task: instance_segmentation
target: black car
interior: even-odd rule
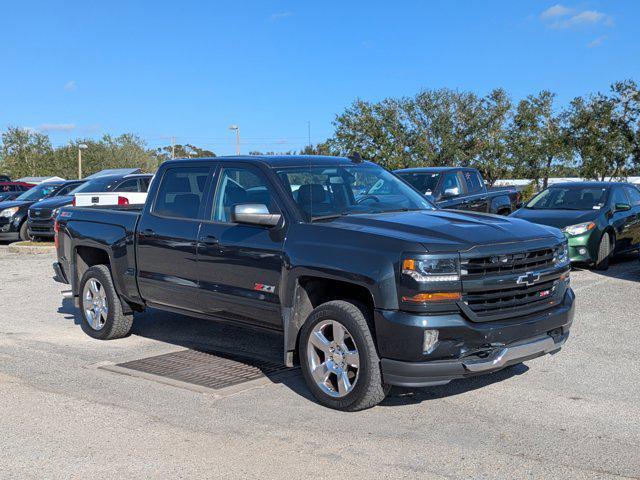
[[[29,235],[35,238],[52,238],[54,234],[54,222],[58,211],[61,207],[73,204],[75,193],[122,192],[147,192],[152,174],[133,174],[123,175],[117,174],[115,175],[104,175],[83,181],[76,181],[80,183],[72,190],[41,201],[32,205],[29,209],[27,226]]]
[[[379,165],[354,159],[319,156],[257,156],[166,161],[160,166],[144,206],[63,207],[57,218],[55,279],[69,284],[84,332],[97,339],[126,337],[134,322],[133,312],[152,308],[255,327],[282,334],[285,364],[299,363],[310,390],[323,405],[349,411],[372,407],[384,398],[390,385],[413,387],[441,385],[455,379],[483,374],[560,350],[569,336],[574,313],[574,295],[570,286],[566,239],[559,229],[494,215],[436,209],[419,192]]]
[[[24,192],[13,200],[0,202],[0,240],[27,240],[30,238],[27,230],[27,217],[29,207],[40,200],[56,195],[60,191],[64,192],[63,188],[67,182],[47,182],[36,186]]]

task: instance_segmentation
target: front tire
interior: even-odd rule
[[[608,269],[610,261],[611,253],[613,249],[611,245],[612,244],[611,237],[609,233],[605,232],[602,237],[599,244],[598,251],[598,256],[594,266],[596,270],[604,271]]]
[[[19,232],[19,237],[21,241],[29,241],[33,238],[29,235],[27,221],[24,221],[21,226]]]
[[[345,411],[356,411],[373,407],[384,399],[388,390],[383,383],[379,360],[364,308],[354,303],[339,300],[324,303],[313,310],[301,330],[299,346],[299,357],[304,378],[311,392],[319,403],[330,408]]]
[[[115,290],[109,268],[104,265],[97,265],[88,269],[83,276],[80,285],[80,296],[81,326],[84,332],[93,338],[107,340],[121,338],[129,335],[133,322],[133,315],[124,315],[120,301]]]

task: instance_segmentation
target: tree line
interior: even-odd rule
[[[490,184],[499,178],[524,178],[534,180],[538,185],[546,186],[549,176],[579,176],[591,179],[623,178],[640,172],[640,92],[634,80],[615,82],[608,91],[575,98],[564,108],[558,107],[555,94],[545,90],[516,102],[502,89],[495,89],[485,96],[445,88],[424,90],[412,97],[390,98],[375,102],[358,99],[334,119],[335,133],[326,142],[315,147],[315,151],[343,155],[356,152],[390,169],[420,166],[469,166],[478,168]]]
[[[612,84],[609,90],[575,98],[565,107],[557,106],[556,94],[545,90],[516,102],[502,89],[495,89],[483,97],[475,93],[443,88],[424,90],[411,97],[389,98],[376,102],[357,99],[333,120],[334,134],[324,142],[306,147],[298,153],[348,155],[355,152],[390,169],[420,166],[470,166],[478,168],[490,184],[501,178],[527,178],[544,187],[551,176],[579,176],[591,179],[621,178],[640,173],[640,92],[635,81],[626,80]],[[69,178],[77,177],[77,152],[80,145],[88,146],[83,151],[83,173],[87,175],[103,169],[133,167],[153,172],[159,164],[170,158],[201,157],[215,156],[215,152],[192,145],[172,145],[150,150],[139,136],[129,133],[118,136],[105,135],[99,139],[77,139],[64,146],[53,147],[47,135],[11,126],[3,133],[0,151],[0,171],[13,177],[53,175]]]

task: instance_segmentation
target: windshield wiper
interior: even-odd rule
[[[312,222],[322,220],[326,220],[338,218],[345,216],[348,214],[345,212],[342,213],[339,213],[327,215],[319,216],[312,216],[311,219]]]

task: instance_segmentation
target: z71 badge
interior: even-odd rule
[[[275,286],[268,285],[259,283],[255,283],[254,286],[254,290],[269,293],[274,293],[275,289]]]

